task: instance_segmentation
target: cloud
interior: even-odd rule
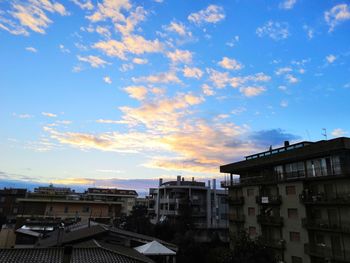
[[[57,116],[57,114],[46,112],[45,112],[40,113],[44,116],[52,118],[56,118]]]
[[[116,29],[124,35],[124,36],[129,35],[133,32],[137,24],[142,21],[145,20],[147,13],[141,6],[137,6],[139,7],[136,7],[135,11],[131,12],[130,14],[123,23],[120,24],[116,23],[115,27],[117,28]]]
[[[279,8],[287,10],[289,10],[293,8],[297,1],[295,0],[286,0],[282,1],[279,5]]]
[[[207,69],[208,75],[209,73],[209,78],[217,88],[223,88],[227,86],[228,85],[232,86],[233,88],[237,88],[241,86],[246,83],[248,83],[267,82],[271,80],[271,77],[263,73],[257,73],[253,75],[244,76],[240,77],[230,77],[230,76],[228,72],[220,72],[213,69]]]
[[[25,49],[30,52],[35,53],[37,52],[37,49],[33,47],[26,47]]]
[[[272,129],[268,130],[263,130],[252,133],[250,137],[258,146],[265,147],[266,151],[270,145],[279,147],[282,146],[284,141],[292,141],[299,140],[300,136],[289,133],[286,133],[284,130],[280,129]]]
[[[185,66],[183,70],[183,75],[188,78],[193,78],[200,79],[202,77],[203,73],[201,69],[195,67],[191,68],[187,66]]]
[[[310,27],[306,25],[304,25],[303,28],[305,30],[307,34],[308,39],[311,40],[314,36],[314,30]]]
[[[151,41],[146,39],[139,35],[131,35],[123,37],[122,41],[113,40],[103,41],[98,42],[93,45],[93,47],[100,50],[107,55],[113,57],[117,57],[123,60],[126,60],[126,53],[130,53],[138,55],[146,53],[155,53],[163,51],[163,46],[158,39]]]
[[[27,119],[35,117],[34,116],[30,114],[24,113],[25,114],[21,114],[13,113],[12,115],[15,117],[22,119]]]
[[[94,5],[92,4],[91,0],[70,0],[73,2],[77,5],[82,9],[90,10],[94,9]]]
[[[288,101],[284,100],[283,100],[280,102],[280,106],[283,107],[288,107]]]
[[[148,90],[143,86],[129,86],[124,88],[124,89],[129,95],[129,96],[138,100],[144,100],[147,94]]]
[[[62,43],[61,45],[60,43],[59,48],[62,53],[70,53],[70,50],[66,48]]]
[[[217,63],[221,66],[221,67],[226,69],[233,70],[239,70],[243,68],[243,65],[236,60],[235,59],[231,59],[227,57],[223,57],[221,61]]]
[[[170,32],[174,32],[183,37],[186,36],[192,37],[192,33],[188,31],[184,24],[183,23],[179,23],[172,21],[169,25],[165,27],[165,30]]]
[[[132,60],[134,64],[147,64],[148,62],[148,60],[146,59],[139,58],[135,58]]]
[[[207,96],[211,96],[215,94],[214,90],[209,85],[205,84],[202,85],[202,90],[205,95]]]
[[[103,36],[108,39],[111,37],[111,33],[108,28],[100,26],[97,26],[96,28],[96,32],[102,36]]]
[[[125,17],[122,12],[123,10],[127,11],[131,9],[132,5],[130,4],[128,0],[121,0],[117,1],[113,0],[104,0],[103,3],[98,3],[97,6],[97,11],[96,11],[91,15],[86,17],[92,22],[105,21],[106,19],[110,19],[114,22],[123,21],[125,21]]]
[[[57,13],[64,16],[69,14],[63,5],[57,2],[52,2],[49,0],[44,1],[40,0],[30,0],[28,3],[16,2],[11,3],[11,9],[8,13],[9,17],[0,17],[0,28],[7,31],[12,34],[19,35],[29,35],[28,29],[38,33],[44,34],[46,29],[52,22],[47,15],[47,12],[52,13]]]
[[[170,72],[164,72],[153,75],[138,77],[134,77],[131,79],[135,82],[158,83],[162,83],[166,84],[173,83],[181,83],[181,80],[176,76],[176,72],[172,71],[168,71]]]
[[[230,47],[234,47],[239,41],[239,37],[237,34],[233,39],[226,43],[226,45]]]
[[[286,23],[275,22],[271,20],[267,22],[262,26],[257,28],[256,30],[256,34],[260,37],[262,37],[267,36],[276,41],[282,40],[288,38],[288,37],[290,34],[288,28],[288,24]]]
[[[247,87],[242,87],[241,86],[240,91],[244,96],[248,97],[252,97],[260,95],[263,92],[267,90],[263,87],[259,87],[249,86]]]
[[[91,55],[83,57],[78,55],[77,57],[79,61],[85,62],[90,64],[92,67],[96,68],[103,67],[107,64],[109,64],[109,63],[97,56],[93,56]]]
[[[324,13],[324,18],[326,22],[329,26],[329,32],[332,32],[336,26],[350,19],[350,12],[348,4],[339,4],[333,7],[329,10]]]
[[[334,129],[331,133],[332,136],[335,137],[342,137],[346,135],[347,133],[348,135],[348,132],[343,130],[344,129],[338,128],[336,129]]]
[[[296,78],[296,77],[291,74],[287,74],[285,77],[288,82],[292,84],[294,84],[300,81]]]
[[[186,50],[181,50],[177,49],[173,52],[169,52],[168,51],[167,56],[172,62],[173,63],[191,63],[192,61],[192,54],[190,51]]]
[[[331,54],[327,56],[326,55],[326,59],[329,64],[332,64],[337,58],[337,57]]]
[[[281,67],[283,68],[278,68],[275,72],[276,75],[282,75],[292,71],[292,68],[288,67]]]
[[[103,79],[104,82],[108,84],[112,84],[112,81],[110,77],[109,76],[105,76]]]
[[[209,5],[207,8],[195,13],[191,13],[188,17],[189,21],[198,25],[205,23],[214,23],[214,24],[224,19],[225,17],[224,11],[222,7],[221,6],[213,5]]]

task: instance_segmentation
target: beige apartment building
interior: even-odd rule
[[[245,157],[245,160],[221,166],[220,171],[227,174],[228,178],[221,186],[229,189],[230,223],[230,233],[233,238],[237,236],[238,232],[243,230],[248,232],[251,238],[261,238],[267,246],[274,249],[278,258],[283,262],[290,263],[311,263],[350,262],[350,138],[343,137],[330,140],[324,140],[316,142],[302,142],[290,145],[286,140],[284,147],[270,150]]]

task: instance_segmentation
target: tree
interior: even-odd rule
[[[142,234],[149,235],[153,235],[153,226],[150,222],[148,215],[147,207],[143,205],[135,205],[132,210],[130,214],[130,215],[125,218],[125,223],[123,224],[125,229],[131,231]]]

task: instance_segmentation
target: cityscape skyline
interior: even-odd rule
[[[349,108],[350,5],[343,1],[302,1],[298,0],[245,2],[205,1],[198,2],[158,0],[150,1],[109,0],[99,1],[81,0],[59,1],[30,0],[26,1],[0,1],[0,35],[2,46],[0,50],[0,117],[2,121],[0,132],[0,176],[3,186],[46,184],[50,183],[84,188],[91,186],[145,189],[158,184],[158,178],[175,178],[177,174],[202,180],[223,176],[219,172],[219,165],[243,159],[247,155],[282,145],[286,139],[292,142],[321,140],[326,129],[328,138],[349,136],[350,126],[345,115]]]

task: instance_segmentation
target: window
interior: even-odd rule
[[[286,195],[296,195],[296,190],[294,185],[290,185],[292,186],[286,186]]]
[[[288,208],[288,218],[295,219],[299,218],[298,217],[298,210],[295,208]]]
[[[300,233],[298,232],[290,232],[290,241],[299,242],[300,240]]]
[[[292,259],[292,263],[303,263],[302,258],[301,257],[293,256],[290,258]]]
[[[86,213],[90,211],[90,207],[88,206],[83,206],[82,212]]]
[[[256,227],[249,227],[249,236],[252,238],[256,236]]]
[[[64,211],[64,213],[68,213],[68,206],[65,206]]]
[[[249,188],[248,190],[247,188],[247,196],[254,196],[254,189],[253,188]]]
[[[255,216],[255,208],[253,207],[248,207],[248,216]]]
[[[1,197],[0,200],[0,202],[5,202],[5,197]]]

